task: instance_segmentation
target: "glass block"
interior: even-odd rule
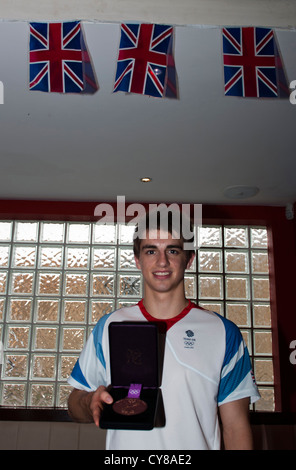
[[[31,321],[32,309],[32,300],[30,299],[16,299],[12,298],[10,301],[9,306],[9,312],[8,316],[10,321],[18,321],[18,322],[22,321],[26,322]]]
[[[43,300],[39,299],[37,302],[37,308],[36,321],[41,322],[56,322],[58,321],[59,313],[59,301],[57,300]]]
[[[221,276],[206,276],[200,275],[199,278],[199,297],[203,299],[205,298],[214,299],[222,299],[223,297],[223,281]]]
[[[69,223],[68,226],[68,242],[71,243],[89,243],[90,239],[90,224]]]
[[[78,356],[63,355],[60,357],[59,372],[59,380],[67,380],[71,373],[73,369],[78,358]]]
[[[274,380],[273,366],[273,362],[272,359],[255,359],[254,362],[254,371],[256,379],[257,384],[273,384]]]
[[[92,285],[93,295],[108,296],[113,296],[114,294],[114,275],[112,274],[94,274],[93,277],[93,283]]]
[[[2,268],[8,267],[9,257],[9,251],[10,251],[8,246],[0,246],[0,267],[4,267]]]
[[[8,378],[26,378],[27,374],[28,366],[28,356],[24,354],[6,354],[4,360],[4,376]]]
[[[216,302],[198,302],[198,304],[200,307],[213,312],[217,313],[222,316],[224,316],[224,309],[223,304],[221,301],[220,303]]]
[[[270,305],[268,304],[258,304],[254,303],[253,306],[253,322],[255,327],[271,327],[271,314]]]
[[[60,292],[60,274],[58,273],[50,273],[46,272],[48,273],[39,273],[38,284],[38,290],[39,294],[46,295],[58,295]]]
[[[31,378],[34,379],[54,379],[56,372],[56,356],[52,355],[33,355],[32,363]]]
[[[32,294],[33,292],[33,288],[34,274],[30,272],[22,272],[18,273],[14,273],[12,277],[12,293],[17,294]]]
[[[233,277],[227,276],[225,281],[226,283],[226,295],[227,299],[232,300],[245,300],[249,299],[249,283],[248,278],[244,277]]]
[[[116,301],[116,309],[125,308],[123,307],[128,307],[132,306],[137,305],[140,299],[135,300],[133,301],[121,299],[120,299]]]
[[[7,343],[6,345],[7,349],[28,349],[29,347],[29,335],[30,331],[29,327],[24,327],[15,326],[11,327],[8,327],[8,332]]]
[[[2,221],[4,222],[0,222],[0,240],[3,241],[10,241],[11,239],[12,226],[12,222],[6,222]]]
[[[224,242],[226,247],[248,247],[248,235],[247,228],[229,227],[225,227],[224,232],[225,242]]]
[[[94,243],[109,244],[114,244],[116,240],[116,235],[117,231],[116,229],[116,225],[105,225],[97,223],[94,226]]]
[[[258,355],[272,355],[272,335],[270,331],[257,331],[255,330],[253,334],[254,336],[254,344],[255,354]]]
[[[252,279],[253,287],[253,299],[256,300],[261,300],[265,301],[270,299],[270,294],[269,279],[267,278],[254,278]]]
[[[255,410],[257,411],[261,411],[272,412],[275,410],[275,406],[274,389],[270,387],[271,388],[268,388],[258,387],[261,398],[255,404]]]
[[[137,225],[126,225],[122,224],[120,225],[119,226],[119,240],[120,244],[133,244],[133,238],[136,226]]]
[[[64,327],[62,331],[62,350],[65,351],[81,351],[83,347],[84,343],[85,335],[85,329],[83,328],[68,328]]]
[[[254,248],[267,248],[268,246],[267,228],[251,228],[251,247]]]
[[[200,247],[204,246],[205,247],[209,246],[214,247],[221,247],[222,245],[222,232],[221,227],[210,227],[200,226],[202,227],[198,227],[198,243]]]
[[[23,242],[23,241],[30,242],[35,242],[37,241],[38,233],[38,222],[16,222],[15,225],[15,240]]]
[[[29,397],[29,404],[30,406],[39,407],[53,407],[54,405],[54,385],[52,384],[32,384],[31,387]]]
[[[35,328],[34,341],[34,349],[37,350],[55,350],[57,345],[57,339],[58,331],[56,327],[37,327]]]
[[[27,385],[24,383],[5,383],[3,384],[2,395],[2,399],[1,406],[12,407],[25,406],[26,389]]]
[[[93,269],[115,269],[116,266],[115,261],[115,248],[95,248],[93,251]]]
[[[137,269],[136,267],[133,250],[132,248],[120,248],[119,251],[119,269],[126,270],[132,269],[133,270]]]
[[[113,301],[105,301],[101,300],[103,301],[92,301],[91,308],[91,316],[90,323],[94,324],[95,323],[103,316],[106,314],[110,313],[115,310]]]
[[[4,298],[0,298],[0,320],[1,322],[4,318],[4,312],[5,304],[5,300]]]
[[[33,268],[35,267],[36,255],[36,248],[31,246],[17,246],[14,250],[12,266],[17,268],[22,267]]]
[[[59,407],[63,408],[67,408],[68,406],[68,399],[69,395],[73,388],[69,385],[67,385],[59,384],[58,386],[57,405]]]
[[[65,300],[64,302],[63,317],[63,321],[66,322],[80,323],[84,323],[85,319],[87,304],[87,302],[83,300],[75,301]]]
[[[67,248],[66,257],[66,267],[69,268],[88,268],[89,258],[89,249],[87,248]]]
[[[225,271],[228,273],[248,273],[249,269],[248,268],[248,254],[247,252],[235,251],[231,251],[225,250]]]
[[[61,247],[54,247],[42,246],[40,249],[40,264],[39,264],[41,268],[61,268],[62,266],[62,252],[63,248]]]
[[[256,274],[269,274],[268,252],[252,251],[252,272]]]
[[[184,280],[185,289],[185,293],[186,297],[190,299],[194,299],[197,297],[196,292],[196,276],[194,275],[185,275]]]
[[[54,242],[63,242],[64,240],[64,228],[65,224],[63,223],[49,222],[43,222],[41,226],[41,242],[45,242],[49,243]]]
[[[234,322],[237,326],[242,327],[250,327],[251,325],[249,304],[247,303],[228,303],[230,302],[226,303],[226,317],[230,320]]]
[[[204,272],[221,272],[222,270],[222,251],[218,250],[214,251],[215,250],[208,251],[210,250],[199,250],[198,253],[199,267],[199,271]]]
[[[137,297],[141,296],[141,275],[119,275],[118,290],[118,295],[121,297],[126,296]]]
[[[0,272],[0,292],[1,294],[5,294],[6,290],[7,280],[7,273],[5,272]]]
[[[66,274],[65,279],[65,294],[68,295],[76,295],[83,296],[87,295],[87,285],[88,278],[87,274]]]

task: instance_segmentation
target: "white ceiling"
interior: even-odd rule
[[[128,201],[212,203],[234,203],[223,195],[225,188],[236,185],[258,186],[260,191],[254,198],[237,201],[241,203],[285,205],[296,200],[296,107],[287,100],[264,100],[224,97],[221,49],[221,32],[220,27],[175,26],[175,59],[179,82],[180,100],[148,98],[144,96],[112,93],[120,31],[120,24],[84,22],[86,39],[100,87],[99,91],[92,96],[50,94],[28,90],[28,23],[24,21],[1,21],[0,26],[0,79],[4,85],[4,104],[0,104],[0,198],[96,201],[116,201],[117,195],[124,195]],[[276,29],[277,35],[289,82],[296,79],[296,30]],[[144,184],[139,181],[142,176],[150,176],[153,182]]]

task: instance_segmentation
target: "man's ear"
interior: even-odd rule
[[[189,269],[191,266],[195,258],[195,252],[192,252],[190,257],[187,263],[186,269]]]
[[[135,255],[134,257],[136,266],[140,271],[141,269],[141,264],[139,258],[138,259]]]

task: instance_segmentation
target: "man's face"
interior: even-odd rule
[[[183,289],[183,282],[185,269],[190,267],[194,259],[193,255],[188,262],[186,253],[183,249],[183,242],[179,239],[174,239],[170,233],[157,230],[146,232],[146,238],[141,240],[139,258],[135,258],[137,268],[141,270],[145,283],[145,287],[157,292],[169,292],[178,288]]]

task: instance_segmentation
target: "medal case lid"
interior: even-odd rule
[[[127,321],[125,322],[111,322],[109,326],[110,369],[111,375],[111,385],[114,387],[125,387],[129,388],[130,384],[135,383],[141,384],[143,389],[146,387],[152,388],[156,388],[160,386],[159,368],[159,345],[158,328],[156,323],[148,322],[135,322]]]

